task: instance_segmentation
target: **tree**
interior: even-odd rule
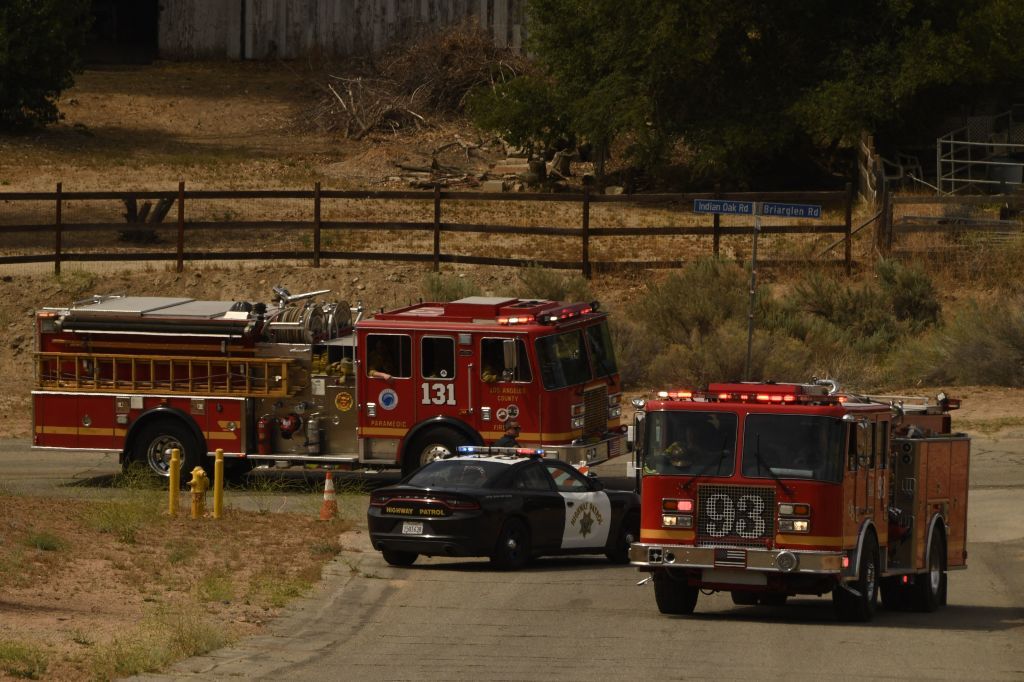
[[[476,102],[473,112],[491,112],[478,118],[497,130],[510,130],[539,142],[557,122],[550,119],[530,125],[528,136],[514,120],[520,93],[548,92],[551,100],[544,106],[529,106],[530,115],[557,113],[569,133],[598,147],[621,146],[634,164],[649,170],[668,160],[669,150],[686,148],[690,170],[704,178],[746,178],[760,165],[797,152],[822,161],[833,151],[852,148],[862,130],[902,132],[920,126],[924,118],[988,94],[1017,92],[1024,83],[1024,52],[1018,49],[1018,36],[1024,35],[1024,4],[1002,0],[871,0],[860,3],[837,3],[830,0],[682,0],[651,3],[646,0],[529,0],[529,49],[538,69],[524,78],[545,83],[544,88],[502,83]]]
[[[80,68],[80,52],[88,35],[90,0],[5,0],[0,5],[0,129],[13,129],[56,121],[60,117],[54,99],[73,84],[73,73]]]

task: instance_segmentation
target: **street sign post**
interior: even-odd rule
[[[752,339],[754,327],[754,317],[756,290],[757,241],[761,229],[760,216],[821,219],[822,206],[818,205],[777,202],[751,202],[717,199],[695,199],[693,212],[698,213],[754,215],[754,229],[752,237],[751,266],[749,294],[748,335],[744,380],[750,381],[752,357]]]

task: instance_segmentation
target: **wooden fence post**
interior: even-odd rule
[[[440,256],[440,236],[441,214],[441,198],[440,185],[435,182],[433,191],[434,207],[433,240],[433,272],[439,272]]]
[[[590,189],[590,186],[585,186],[583,195],[582,218],[582,274],[587,280],[591,279],[591,266],[589,256]]]
[[[847,182],[845,187],[846,191],[846,201],[844,231],[845,247],[844,254],[846,275],[850,276],[852,272],[852,220],[853,196],[853,188],[852,183]]]
[[[185,184],[183,180],[179,180],[178,193],[178,211],[177,234],[177,255],[176,272],[181,273],[183,269],[184,235],[184,216]]]
[[[315,184],[314,203],[314,219],[313,258],[313,268],[320,268],[321,238],[321,184],[318,180]]]
[[[56,183],[56,200],[55,223],[55,243],[54,266],[55,275],[60,275],[61,271],[62,241],[62,182]]]

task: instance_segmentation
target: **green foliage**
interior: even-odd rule
[[[49,664],[47,654],[37,646],[9,640],[0,640],[0,670],[16,678],[33,679],[40,679],[46,672]]]
[[[715,259],[704,259],[688,265],[678,272],[670,275],[660,282],[649,285],[649,292],[640,300],[636,315],[643,323],[648,334],[661,343],[670,344],[685,341],[700,343],[706,335],[727,319],[745,317],[749,308],[749,285],[747,272],[734,264]]]
[[[480,289],[473,281],[468,278],[442,273],[432,273],[425,275],[421,288],[424,298],[429,301],[446,302],[480,294]]]
[[[26,540],[26,546],[42,551],[58,551],[64,549],[66,542],[61,538],[50,532],[43,531],[31,534]]]
[[[522,298],[532,298],[571,302],[588,302],[594,299],[588,282],[582,275],[567,275],[554,270],[537,266],[519,269],[517,276],[521,284],[517,288],[516,295]]]
[[[886,370],[891,383],[909,385],[920,383],[932,385],[944,384],[992,385],[1017,387],[1024,385],[1024,299],[1019,294],[1013,297],[994,300],[969,299],[948,313],[949,320],[946,324],[910,341],[891,355]]]
[[[87,0],[6,0],[0,7],[0,129],[12,129],[53,122],[59,118],[54,99],[73,84],[72,74],[79,69],[79,53],[86,40],[89,24],[88,20],[91,3]]]
[[[621,142],[632,162],[654,167],[680,142],[689,149],[691,170],[697,177],[742,180],[765,162],[797,154],[828,160],[837,148],[852,148],[861,131],[916,133],[923,121],[936,120],[949,110],[1019,89],[1024,80],[1024,54],[1017,43],[1024,32],[1024,4],[993,0],[942,3],[931,0],[882,0],[872,3],[808,3],[801,0],[714,2],[710,0],[658,3],[641,0],[529,0],[529,49],[539,70],[477,94],[471,111],[480,125],[509,136],[520,144],[561,138],[589,142],[600,150]]]
[[[749,378],[753,380],[802,381],[814,376],[834,377],[863,386],[875,385],[895,372],[888,360],[893,351],[935,328],[942,311],[932,281],[920,271],[895,263],[880,262],[874,276],[852,282],[827,271],[809,270],[795,281],[786,296],[775,297],[770,288],[761,286],[757,292]],[[612,321],[624,383],[673,383],[694,386],[714,381],[745,379],[749,299],[749,274],[738,266],[720,261],[699,261],[651,286],[637,306],[634,320]]]

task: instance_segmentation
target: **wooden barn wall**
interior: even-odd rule
[[[159,23],[159,57],[166,59],[202,59],[207,58],[250,59],[299,58],[316,54],[347,56],[381,51],[393,43],[409,39],[418,34],[461,22],[469,18],[484,27],[493,35],[496,46],[520,50],[525,33],[524,16],[525,0],[163,0]]]

